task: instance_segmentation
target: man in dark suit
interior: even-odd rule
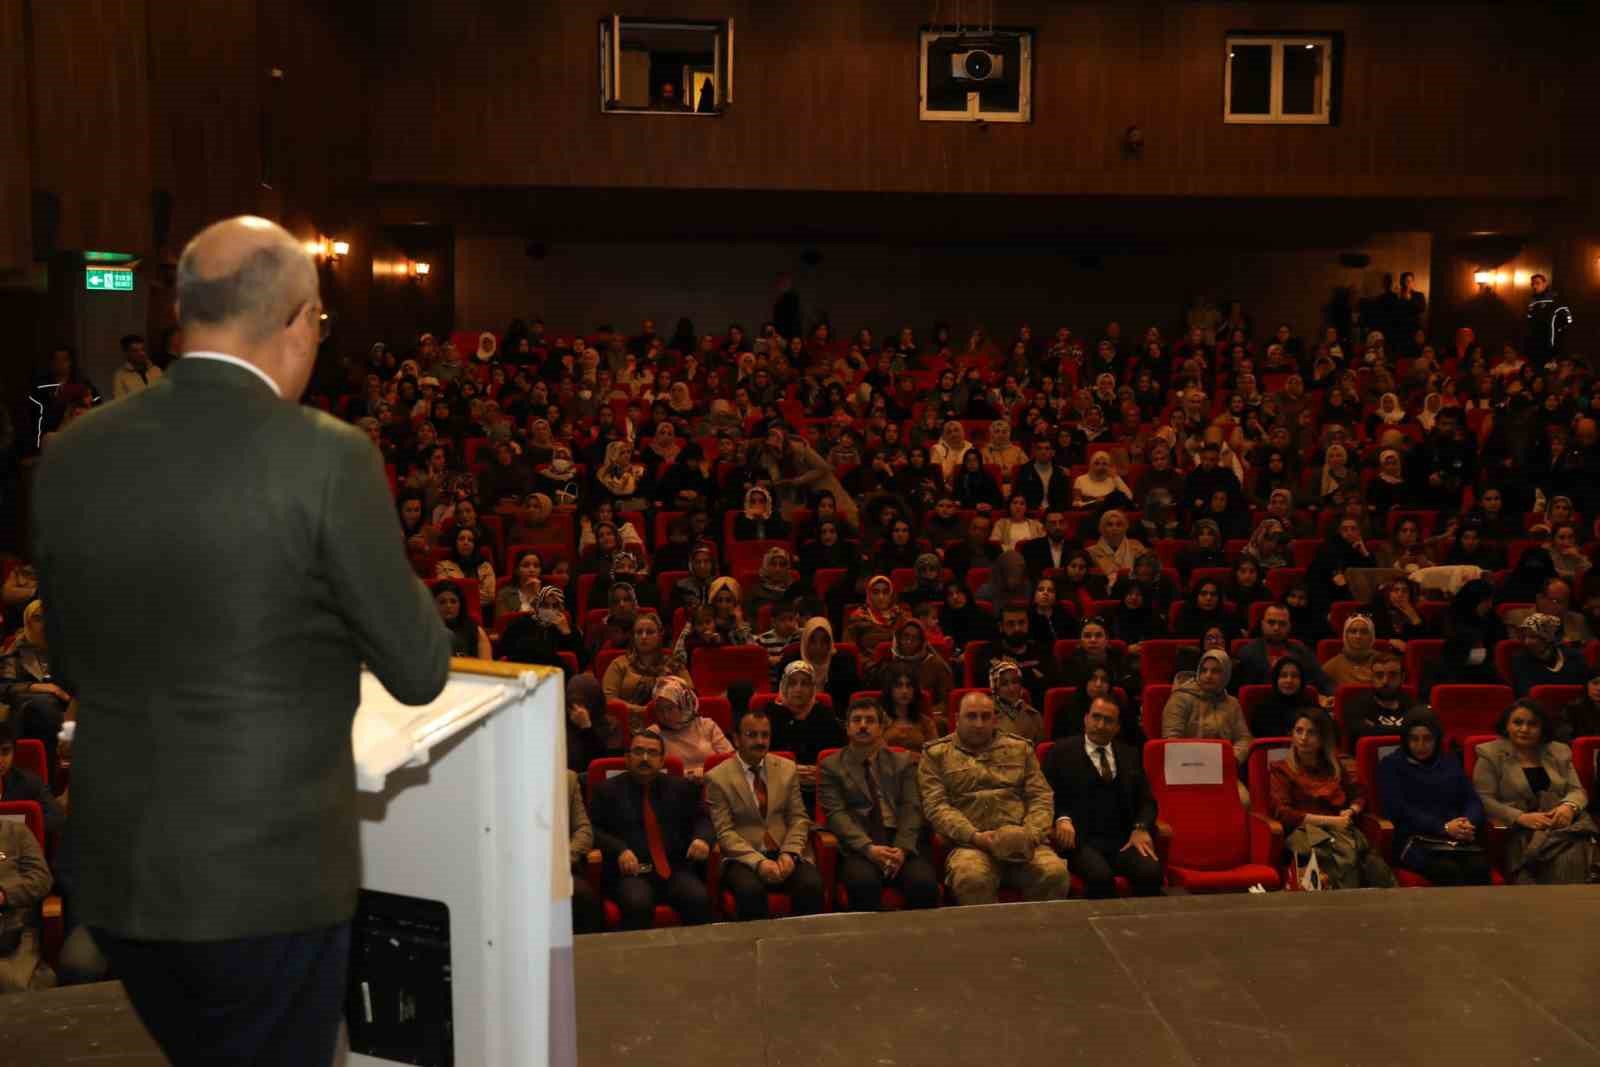
[[[819,798],[827,829],[838,837],[840,851],[839,876],[853,911],[880,911],[883,888],[891,887],[902,891],[908,909],[931,908],[938,904],[938,878],[923,850],[924,841],[920,791],[915,764],[908,753],[888,750],[882,743],[885,720],[883,707],[871,696],[852,700],[846,721],[850,745],[827,757],[819,766]]]
[[[597,845],[603,856],[605,886],[621,911],[621,927],[627,930],[651,928],[657,902],[672,906],[686,925],[706,924],[712,920],[711,904],[702,873],[714,839],[710,819],[701,803],[699,787],[683,778],[664,774],[665,744],[659,732],[652,728],[633,733],[626,756],[627,771],[594,788],[589,807]]]
[[[1158,811],[1137,748],[1119,741],[1120,711],[1115,701],[1097,697],[1084,717],[1084,733],[1058,741],[1045,758],[1043,770],[1054,792],[1056,817],[1052,837],[1058,849],[1067,854],[1070,868],[1083,879],[1090,900],[1115,897],[1115,875],[1127,877],[1136,896],[1160,895],[1163,878],[1152,835]]]
[[[1065,469],[1055,465],[1055,448],[1047,438],[1038,438],[1032,445],[1032,463],[1024,464],[1017,473],[1012,492],[1025,496],[1029,509],[1067,510],[1071,503],[1071,478]]]
[[[362,431],[298,402],[310,377],[324,322],[315,265],[289,233],[261,218],[235,218],[208,227],[185,248],[177,269],[177,311],[186,351],[159,383],[78,419],[49,444],[35,481],[33,532],[51,652],[76,687],[83,726],[76,739],[72,815],[79,913],[108,955],[139,1015],[173,1062],[321,1065],[332,1061],[341,1014],[360,867],[352,731],[363,662],[398,700],[415,706],[436,698],[448,678],[450,640],[431,598],[408,564],[379,452]]]
[[[1068,523],[1063,510],[1051,508],[1045,515],[1046,536],[1042,538],[1033,538],[1022,543],[1018,549],[1024,560],[1029,577],[1036,583],[1046,570],[1064,568],[1074,549],[1068,538]]]

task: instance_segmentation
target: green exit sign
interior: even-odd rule
[[[121,269],[92,267],[85,270],[85,282],[87,291],[108,292],[132,292],[135,288],[135,273],[129,269]]]

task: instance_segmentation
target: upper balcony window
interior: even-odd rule
[[[610,113],[720,115],[732,99],[733,19],[710,21],[643,19],[613,15],[600,21],[601,108]]]
[[[1225,91],[1225,122],[1241,124],[1326,124],[1330,123],[1333,74],[1333,43],[1330,37],[1304,36],[1261,36],[1229,35],[1226,42]]]

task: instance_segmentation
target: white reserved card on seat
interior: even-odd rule
[[[1192,743],[1170,742],[1164,747],[1165,765],[1165,780],[1168,785],[1218,785],[1224,781],[1222,761],[1223,753],[1228,750],[1228,746],[1211,743]]]

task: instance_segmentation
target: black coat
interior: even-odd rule
[[[650,863],[650,852],[644,825],[642,791],[633,778],[624,772],[595,787],[588,808],[596,845],[602,853],[606,880],[613,881],[617,878],[617,857],[624,851],[632,851],[641,863]],[[670,865],[688,864],[686,853],[693,840],[703,840],[709,845],[716,842],[708,812],[702,804],[700,786],[683,778],[662,773],[652,785],[651,805],[661,829],[663,849]]]
[[[1025,497],[1030,509],[1067,510],[1071,504],[1071,478],[1065,469],[1057,466],[1051,477],[1048,492],[1032,462],[1027,462],[1019,469],[1013,484],[1012,493],[1019,493]]]
[[[1042,769],[1054,792],[1054,818],[1071,817],[1082,833],[1089,791],[1099,782],[1099,772],[1088,756],[1084,735],[1075,734],[1057,742],[1046,756]],[[1157,805],[1144,770],[1140,751],[1135,747],[1115,740],[1111,746],[1116,762],[1115,784],[1121,823],[1115,844],[1119,847],[1133,830],[1135,824],[1142,824],[1153,836],[1156,829]]]

